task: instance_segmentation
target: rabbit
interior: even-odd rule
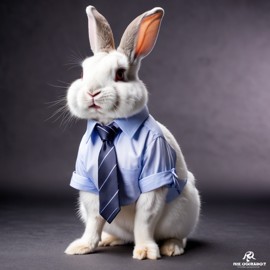
[[[147,192],[141,192],[134,202],[121,207],[121,211],[110,224],[99,215],[99,200],[98,193],[80,190],[79,201],[79,214],[85,225],[85,230],[81,238],[74,241],[66,248],[65,253],[71,255],[93,253],[100,246],[108,246],[123,245],[129,243],[134,243],[133,258],[141,260],[146,259],[157,259],[163,256],[175,256],[183,254],[186,245],[187,237],[194,229],[198,223],[200,212],[200,196],[195,184],[195,179],[192,173],[188,171],[184,157],[176,140],[167,128],[154,120],[150,114],[146,121],[152,121],[166,142],[173,150],[175,154],[175,175],[180,179],[186,179],[184,187],[180,194],[170,202],[166,201],[169,190],[168,185],[163,185]],[[147,108],[148,94],[146,87],[138,76],[141,60],[151,52],[156,42],[164,12],[163,8],[157,7],[144,13],[132,21],[126,29],[121,39],[119,47],[115,49],[112,31],[106,19],[92,6],[87,6],[86,11],[88,19],[89,39],[93,56],[85,59],[82,64],[83,73],[81,78],[74,81],[70,86],[67,92],[67,105],[71,114],[78,118],[99,123],[106,125],[116,120],[127,121]],[[118,153],[120,159],[130,160],[128,150]],[[155,176],[156,181],[163,181],[161,177]],[[84,148],[85,144],[81,143],[80,148]]]

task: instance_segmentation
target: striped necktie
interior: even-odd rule
[[[99,197],[100,208],[99,211],[100,215],[110,224],[116,216],[120,210],[119,196],[118,173],[118,169],[116,153],[115,148],[113,142],[118,133],[120,129],[116,127],[112,124],[105,126],[98,124],[97,123],[96,128],[97,132],[103,143],[99,154],[98,163],[98,175]]]

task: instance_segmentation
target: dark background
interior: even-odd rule
[[[244,253],[249,250],[255,253],[256,262],[267,262],[267,267],[260,270],[269,269],[270,218],[269,214],[270,168],[270,1],[190,0],[181,1],[141,0],[102,0],[96,1],[72,0],[58,1],[12,0],[1,0],[0,5],[0,254],[0,268],[6,270],[45,269],[127,269],[170,269],[205,269],[236,270],[232,262],[243,262]],[[65,104],[64,99],[68,85],[81,75],[80,63],[84,57],[92,55],[88,40],[87,20],[85,9],[88,4],[94,5],[108,20],[112,27],[117,45],[127,25],[138,15],[156,6],[162,6],[166,11],[156,46],[150,55],[144,60],[140,73],[150,92],[149,108],[153,116],[168,127],[179,141],[190,170],[195,174],[202,199],[202,212],[198,228],[188,239],[186,252],[183,256],[172,258],[163,258],[157,262],[138,262],[131,259],[133,246],[101,249],[88,256],[64,256],[65,247],[83,232],[83,227],[75,215],[77,191],[69,187],[70,178],[74,167],[79,144],[86,127],[86,121],[69,120],[67,111],[60,111]]]
[[[167,126],[175,135],[181,146],[190,170],[194,173],[198,180],[198,186],[204,198],[229,196],[251,198],[269,195],[270,191],[269,173],[270,133],[270,1],[126,1],[122,0],[106,1],[48,1],[10,1],[2,0],[0,22],[1,31],[0,68],[0,142],[1,192],[7,196],[43,197],[68,198],[74,194],[68,184],[74,167],[78,146],[86,125],[84,120],[69,122],[67,118],[68,114],[54,114],[65,102],[52,107],[51,102],[65,96],[68,85],[80,75],[80,62],[84,57],[92,55],[88,40],[85,7],[89,4],[94,5],[109,21],[113,30],[117,45],[125,28],[134,17],[155,6],[161,6],[166,10],[157,45],[152,52],[143,62],[140,74],[150,93],[150,111],[154,117]]]

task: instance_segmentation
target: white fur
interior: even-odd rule
[[[200,210],[200,200],[198,192],[195,186],[195,180],[193,174],[188,171],[182,152],[176,140],[166,127],[160,124],[161,129],[168,142],[176,152],[177,157],[176,166],[176,172],[181,179],[188,179],[185,187],[180,196],[170,203],[165,203],[167,189],[163,187],[156,190],[141,194],[136,203],[123,207],[115,219],[111,224],[105,223],[99,214],[99,200],[97,195],[80,191],[80,214],[85,226],[85,231],[81,238],[77,239],[68,246],[65,252],[69,254],[83,254],[93,252],[97,246],[115,245],[130,242],[135,242],[133,257],[137,259],[157,259],[162,255],[173,256],[183,254],[187,237],[192,231],[198,222]],[[145,86],[139,79],[137,74],[140,64],[140,55],[136,55],[137,59],[130,63],[131,55],[135,55],[133,50],[136,46],[131,43],[137,40],[133,35],[137,34],[141,18],[163,10],[159,8],[152,10],[137,18],[130,25],[125,33],[118,50],[114,50],[95,52],[94,56],[88,58],[82,63],[83,77],[73,82],[68,90],[67,97],[68,104],[71,114],[81,119],[94,119],[104,124],[108,123],[117,118],[127,118],[142,110],[148,100],[148,94]],[[126,69],[125,81],[115,81],[115,73],[120,68]],[[105,37],[103,47],[112,48],[111,37],[107,43]],[[95,10],[91,19],[100,18]],[[108,30],[108,25],[102,16],[101,23],[105,24]],[[153,35],[153,45],[155,41],[155,35]]]
[[[117,51],[113,51],[109,53],[98,53],[93,56],[86,59],[82,64],[83,72],[83,77],[73,82],[68,90],[67,99],[70,112],[76,117],[84,119],[95,119],[106,124],[117,118],[125,118],[135,114],[140,111],[144,107],[148,100],[148,93],[143,83],[139,79],[125,82],[114,82],[116,71],[120,68],[128,69],[129,66],[127,57],[123,54]],[[97,109],[88,107],[94,103],[101,107]],[[99,94],[93,97],[89,95],[99,92]]]
[[[180,196],[170,203],[165,205],[166,188],[162,188],[147,193],[141,194],[137,203],[123,207],[115,219],[111,224],[105,223],[100,220],[98,209],[99,201],[97,195],[86,192],[80,192],[80,212],[82,219],[86,225],[86,228],[82,238],[70,244],[66,251],[67,254],[80,254],[93,252],[98,244],[98,240],[102,240],[100,245],[110,245],[121,244],[129,242],[135,242],[133,257],[137,259],[156,259],[160,257],[160,251],[162,255],[173,256],[182,254],[184,251],[186,237],[192,232],[198,222],[200,210],[200,200],[198,192],[195,186],[195,180],[193,174],[185,170],[186,166],[183,156],[179,147],[176,143],[173,137],[163,125],[161,127],[167,140],[176,151],[177,155],[177,169],[178,175],[187,175],[188,179],[187,183]],[[159,250],[157,241],[164,241]],[[107,233],[101,238],[101,230]]]

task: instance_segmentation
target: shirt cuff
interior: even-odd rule
[[[179,179],[176,173],[175,168],[171,169],[171,170],[154,174],[147,177],[143,178],[139,181],[139,185],[142,193],[148,192],[154,190],[163,186],[165,186],[169,189],[166,200],[167,202],[171,202],[174,199],[179,195],[180,195],[186,184],[187,180],[185,180]]]
[[[73,172],[70,184],[70,186],[78,190],[90,192],[97,194],[98,194],[98,191],[93,183],[89,178],[85,177],[84,177],[80,175],[75,172]]]

